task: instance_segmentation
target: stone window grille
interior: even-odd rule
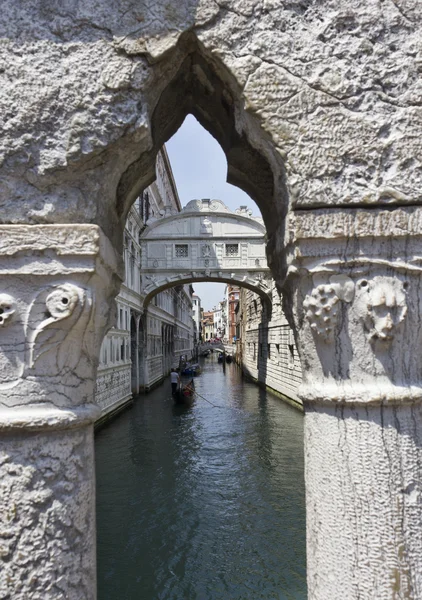
[[[175,254],[176,258],[187,258],[188,256],[188,245],[186,244],[176,244],[175,247]]]
[[[239,244],[226,244],[225,247],[226,256],[238,256],[239,250]]]

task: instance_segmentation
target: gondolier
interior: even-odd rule
[[[180,377],[176,370],[172,367],[170,375],[172,392],[173,396],[176,394],[178,387],[180,383]]]

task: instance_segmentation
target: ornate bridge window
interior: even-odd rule
[[[225,252],[226,256],[238,256],[239,250],[239,244],[226,244],[225,247]]]
[[[187,258],[188,256],[188,245],[186,244],[175,244],[175,256],[178,258]]]

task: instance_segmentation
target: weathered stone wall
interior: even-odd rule
[[[131,363],[126,362],[124,365],[115,365],[99,371],[96,382],[95,395],[95,401],[101,409],[103,416],[118,409],[120,405],[124,405],[132,396],[131,383]]]
[[[33,4],[6,0],[2,6],[0,63],[2,82],[1,114],[4,120],[0,145],[0,214],[3,223],[96,222],[117,244],[121,239],[126,212],[139,191],[154,178],[155,154],[191,109],[217,138],[228,155],[230,179],[246,188],[260,204],[269,235],[273,268],[283,268],[278,253],[284,240],[282,218],[289,204],[298,207],[382,204],[412,204],[421,200],[422,179],[421,156],[422,123],[420,102],[421,18],[417,0],[378,2],[365,0],[312,2],[227,0],[222,4],[207,0],[187,0],[183,2],[151,2],[127,6],[124,1],[59,5],[54,1]]]
[[[0,427],[8,431],[1,443],[7,471],[2,478],[1,513],[7,520],[5,532],[20,544],[11,546],[1,592],[17,600],[32,598],[95,598],[92,422],[99,414],[92,401],[102,335],[112,323],[112,301],[119,288],[124,223],[131,204],[154,177],[156,153],[191,111],[216,138],[227,155],[229,180],[245,189],[260,206],[268,235],[267,257],[298,345],[304,377],[299,394],[304,401],[308,537],[308,591],[311,600],[389,600],[422,597],[422,522],[420,405],[422,397],[421,338],[421,214],[422,167],[421,12],[418,0],[184,0],[149,0],[128,5],[126,0],[74,3],[3,0],[0,27],[0,188],[2,315]],[[45,551],[40,560],[33,541],[39,539]],[[22,492],[16,493],[16,472],[21,478]],[[48,501],[38,502],[34,485]]]
[[[302,380],[301,366],[292,331],[282,310],[280,297],[273,283],[273,308],[271,317],[268,321],[268,311],[263,305],[259,296],[248,289],[241,289],[240,304],[240,314],[237,318],[240,322],[240,339],[236,344],[237,361],[248,376],[297,403],[302,406],[302,402],[298,395],[298,388]]]

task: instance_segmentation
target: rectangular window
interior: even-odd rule
[[[226,244],[225,247],[225,252],[226,256],[238,256],[239,245],[237,244]]]
[[[188,257],[188,245],[186,244],[175,244],[175,256],[178,258],[184,258]]]

